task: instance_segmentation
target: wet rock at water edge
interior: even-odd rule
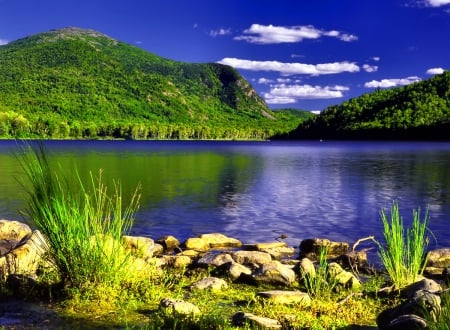
[[[242,246],[242,242],[237,239],[230,237],[220,233],[210,233],[208,234],[204,234],[200,235],[200,238],[209,244],[210,249],[211,248],[233,248],[240,247]]]
[[[179,249],[180,244],[179,240],[175,237],[171,235],[165,235],[167,236],[163,236],[157,239],[156,242],[162,245],[166,251],[172,251],[175,249]]]
[[[188,238],[183,244],[184,247],[189,250],[193,250],[201,252],[204,252],[208,251],[210,247],[208,242],[202,239],[203,238],[194,237],[192,238]]]
[[[300,251],[300,258],[306,257],[314,260],[318,260],[320,253],[321,249],[326,249],[328,258],[333,258],[348,253],[350,249],[350,246],[348,242],[335,242],[328,239],[315,238],[313,239],[306,239],[301,242],[299,247]]]

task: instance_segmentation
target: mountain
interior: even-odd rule
[[[0,47],[0,137],[81,138],[113,137],[121,138],[265,138],[294,129],[301,120],[297,117],[272,112],[248,82],[234,68],[216,63],[199,64],[178,62],[163,58],[95,31],[70,27],[38,34],[21,39]]]
[[[384,90],[379,89],[373,92],[352,99],[339,105],[329,107],[316,117],[303,122],[292,132],[283,136],[284,138],[307,139],[400,139],[423,140],[450,140],[450,72],[446,70],[443,74],[437,75],[429,79],[406,86]]]

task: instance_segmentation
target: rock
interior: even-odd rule
[[[181,255],[173,256],[168,256],[166,255],[162,257],[164,261],[162,265],[167,265],[172,267],[175,268],[184,268],[186,267],[192,263],[192,259],[190,257]]]
[[[363,269],[367,268],[369,264],[368,261],[367,254],[367,250],[363,250],[361,251],[351,251],[345,254],[339,256],[333,260],[339,263],[344,267],[346,268],[359,269]]]
[[[0,277],[5,278],[10,274],[16,274],[31,275],[35,274],[39,266],[51,267],[42,257],[48,250],[48,246],[45,239],[40,231],[36,230],[26,242],[4,256],[0,258]]]
[[[255,315],[251,313],[245,313],[240,311],[236,313],[232,316],[232,322],[234,326],[241,326],[248,325],[252,328],[258,328],[277,329],[281,329],[282,325],[276,320],[268,318]]]
[[[171,235],[166,235],[168,236],[163,236],[157,239],[156,242],[164,247],[165,250],[171,251],[178,248],[179,249],[180,244],[179,240],[175,237]]]
[[[361,284],[357,277],[352,273],[348,271],[346,271],[337,263],[333,262],[328,265],[329,269],[328,271],[332,281],[334,281],[341,285],[342,285],[347,288],[356,288],[361,286]]]
[[[267,291],[259,292],[255,295],[264,298],[274,303],[281,304],[297,304],[303,307],[307,307],[311,305],[311,300],[310,296],[306,293],[299,291],[293,291],[273,290]]]
[[[122,241],[126,250],[131,251],[132,255],[137,257],[146,258],[153,257],[154,253],[155,245],[154,241],[150,238],[146,237],[123,236]]]
[[[278,261],[274,260],[269,263],[264,264],[254,272],[252,276],[258,283],[279,284],[285,285],[289,286],[296,280],[295,273],[292,269],[284,265]]]
[[[226,253],[218,253],[220,254],[214,253],[207,253],[201,258],[197,261],[197,264],[201,266],[205,266],[212,265],[218,267],[224,264],[229,263],[234,261],[230,254]]]
[[[400,293],[403,298],[407,299],[411,299],[415,296],[418,291],[423,291],[437,294],[442,291],[442,288],[436,281],[429,279],[426,279],[426,278],[411,284],[406,287],[402,289]]]
[[[13,250],[19,245],[21,241],[15,240],[0,240],[0,257],[4,256],[5,255]]]
[[[425,279],[423,280],[412,284],[401,291],[401,297],[408,299],[397,306],[386,310],[379,314],[377,318],[377,324],[381,330],[386,329],[416,329],[413,327],[417,325],[417,329],[424,329],[423,324],[425,318],[432,318],[436,321],[441,310],[441,299],[439,295],[440,291],[436,291],[440,286],[432,280]]]
[[[317,260],[319,258],[321,249],[326,247],[327,251],[327,257],[332,258],[348,253],[350,248],[349,243],[345,242],[337,242],[331,241],[327,239],[313,238],[315,239],[307,239],[303,240],[300,244],[300,257],[307,257],[313,260]]]
[[[245,265],[248,264],[260,264],[260,265],[269,263],[273,260],[269,253],[257,251],[237,251],[232,254],[233,259],[238,263]]]
[[[197,251],[204,252],[209,250],[209,243],[201,238],[195,237],[193,238],[188,238],[183,244],[185,248],[189,250],[193,250]]]
[[[186,316],[197,316],[201,314],[201,313],[198,307],[191,303],[182,300],[178,300],[169,298],[163,298],[160,302],[160,308],[162,308],[167,311],[171,314]]]
[[[416,330],[427,329],[427,325],[426,320],[420,317],[413,314],[409,314],[411,315],[403,315],[391,321],[387,328],[385,329],[394,330]]]
[[[249,268],[233,261],[232,262],[226,263],[220,266],[215,270],[220,273],[224,273],[227,276],[233,281],[239,279],[242,274],[247,275],[251,275],[253,271]]]
[[[287,247],[287,243],[285,242],[280,242],[276,241],[278,242],[259,243],[253,244],[245,244],[243,247],[244,250],[255,251],[261,251],[264,249],[270,249],[274,248]]]
[[[428,252],[427,257],[427,266],[430,267],[442,268],[443,269],[447,267],[450,267],[450,248],[443,248],[434,250]]]
[[[186,256],[192,259],[196,258],[197,257],[201,254],[201,252],[193,250],[184,250],[184,251],[177,253],[176,256]]]
[[[208,277],[200,280],[196,282],[191,285],[191,289],[196,290],[202,290],[209,289],[213,291],[220,291],[228,288],[228,285],[225,280],[215,277]]]
[[[208,243],[210,248],[221,248],[238,247],[242,246],[242,242],[234,238],[229,237],[220,233],[211,233],[209,234],[204,234],[200,235],[201,239]]]
[[[302,258],[299,265],[299,272],[302,277],[306,275],[310,276],[311,277],[315,277],[316,273],[316,271],[314,263],[308,258]]]
[[[22,222],[2,219],[0,222],[0,240],[10,240],[21,241],[26,238],[32,235],[32,231],[30,227]]]
[[[270,254],[273,259],[280,260],[294,256],[296,252],[294,247],[274,247],[272,248],[264,248],[260,251],[265,252]]]

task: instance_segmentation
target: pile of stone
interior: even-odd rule
[[[211,233],[189,238],[182,243],[173,236],[165,236],[156,240],[146,237],[123,236],[123,246],[133,254],[137,265],[154,264],[161,268],[167,267],[196,269],[207,268],[214,277],[206,277],[192,285],[191,290],[226,290],[227,282],[223,278],[235,282],[249,284],[269,284],[277,286],[278,290],[257,292],[258,296],[276,303],[309,306],[312,300],[307,293],[290,289],[291,285],[299,281],[307,274],[314,276],[320,251],[326,247],[329,260],[328,266],[336,285],[352,289],[360,286],[360,281],[353,270],[364,270],[368,265],[366,251],[355,252],[347,242],[333,242],[327,239],[306,239],[299,244],[299,251],[282,241],[268,242],[256,244],[243,244],[239,240],[217,233]],[[43,263],[43,256],[48,248],[45,239],[38,230],[32,231],[28,225],[17,221],[0,220],[0,280],[5,282],[9,278],[19,275],[35,279],[37,270]],[[170,313],[183,314],[199,314],[198,308],[189,303],[168,298],[161,300],[160,306]],[[238,312],[233,318],[234,324],[268,322],[265,327],[281,327],[277,321],[270,320],[246,313]],[[410,312],[409,306],[400,306],[396,310],[380,315],[380,329],[389,329],[394,320]],[[445,274],[450,266],[450,248],[445,257],[443,251],[437,253],[439,262],[430,257],[434,274],[440,272]],[[419,289],[427,294],[405,293],[407,299],[416,301],[413,304],[428,300],[428,289]]]

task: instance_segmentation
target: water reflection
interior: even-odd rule
[[[406,221],[410,220],[412,208],[429,207],[431,218],[430,226],[436,236],[438,246],[450,246],[450,234],[447,229],[450,217],[450,144],[428,143],[338,143],[301,142],[283,143],[200,142],[55,141],[47,143],[53,160],[69,171],[77,169],[84,179],[101,167],[107,182],[117,178],[122,182],[124,196],[130,196],[138,183],[142,185],[142,200],[133,233],[155,237],[166,234],[172,234],[182,239],[201,233],[220,231],[248,242],[274,240],[282,234],[288,234],[288,244],[296,246],[301,239],[318,236],[351,241],[370,235],[381,235],[381,225],[378,213],[381,207],[389,208],[393,199],[398,200]],[[17,210],[25,207],[23,192],[14,177],[20,176],[20,171],[10,150],[15,148],[15,143],[2,141],[0,147],[0,218],[18,218]]]

